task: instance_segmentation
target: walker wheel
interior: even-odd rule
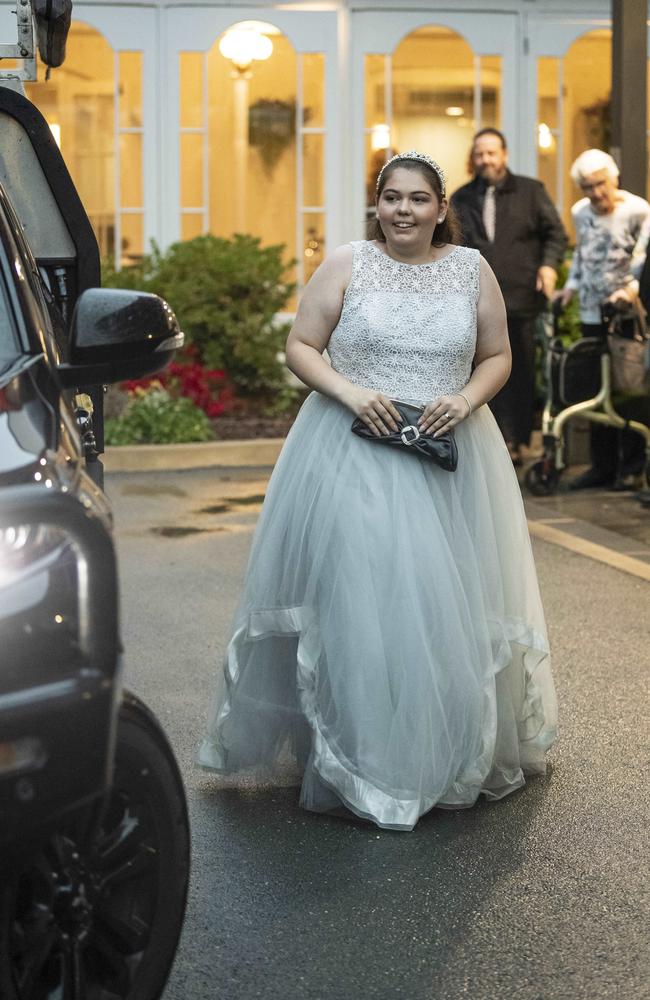
[[[525,477],[525,484],[533,495],[538,496],[547,496],[551,495],[556,491],[559,480],[559,474],[557,469],[552,463],[544,459],[533,464],[527,471]]]

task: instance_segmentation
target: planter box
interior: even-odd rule
[[[102,459],[107,473],[189,469],[218,466],[274,466],[285,438],[257,438],[259,439],[208,442],[204,443],[158,445],[108,446]]]

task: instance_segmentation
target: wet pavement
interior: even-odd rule
[[[127,683],[157,711],[177,753],[188,792],[193,834],[192,884],[185,931],[164,1000],[598,1000],[650,1000],[648,979],[650,904],[643,867],[650,811],[647,705],[650,650],[649,582],[532,536],[549,628],[560,708],[560,738],[551,753],[549,771],[506,800],[463,811],[432,810],[409,835],[379,830],[367,824],[305,813],[297,807],[298,790],[257,785],[226,788],[194,766],[194,756],[223,654],[269,470],[212,470],[108,476],[107,487],[114,505],[121,572]],[[556,497],[527,500],[531,521],[594,534],[632,552],[646,547],[645,514],[631,496],[597,491],[569,495],[562,488]]]
[[[650,508],[643,507],[636,498],[636,491],[617,492],[601,489],[570,491],[566,484],[561,484],[556,495],[549,497],[530,497],[524,490],[524,496],[534,502],[535,506],[553,516],[570,520],[579,520],[616,533],[635,542],[639,551],[650,550]]]
[[[640,504],[638,490],[642,485],[640,478],[636,489],[622,491],[603,488],[571,490],[568,485],[586,466],[569,468],[560,479],[556,492],[548,497],[533,496],[524,485],[526,466],[518,471],[531,533],[575,548],[575,541],[580,540],[583,544],[577,550],[622,568],[621,560],[616,556],[624,556],[624,562],[631,559],[646,565],[645,573],[642,568],[639,575],[650,580],[650,508]],[[632,564],[628,562],[628,569],[633,570]]]
[[[589,452],[589,426],[576,421],[573,439],[575,463],[565,468],[559,477],[556,492],[548,497],[533,496],[525,486],[526,471],[543,455],[541,433],[534,430],[529,449],[524,449],[525,463],[516,470],[529,516],[536,520],[544,519],[569,533],[575,532],[583,537],[592,538],[602,544],[609,545],[650,563],[650,507],[644,507],[637,498],[639,489],[649,489],[642,475],[636,477],[635,488],[622,491],[603,488],[571,490],[568,485],[587,468]]]

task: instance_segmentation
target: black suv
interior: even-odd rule
[[[101,288],[97,244],[70,177],[43,117],[22,95],[0,85],[0,997],[4,1000],[152,1000],[162,994],[183,922],[189,867],[189,832],[185,797],[178,768],[162,729],[150,711],[121,685],[117,579],[109,506],[101,488],[101,385],[153,373],[165,365],[183,340],[171,308],[157,296]]]

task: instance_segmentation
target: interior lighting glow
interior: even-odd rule
[[[377,151],[387,149],[390,147],[390,129],[388,125],[383,123],[372,126],[371,135],[371,147],[373,151]]]
[[[253,60],[262,61],[268,59],[273,51],[273,45],[270,39],[252,26],[246,27],[240,25],[232,28],[225,32],[219,42],[219,50],[224,57],[232,61],[238,70],[242,72],[249,68]]]
[[[538,126],[538,145],[541,150],[549,150],[553,148],[554,144],[554,137],[549,127],[546,123],[542,122]]]
[[[450,106],[445,109],[445,114],[450,117],[460,117],[464,115],[464,109],[459,106]]]
[[[59,149],[61,149],[61,128],[60,124],[56,123],[48,123],[50,130]]]

